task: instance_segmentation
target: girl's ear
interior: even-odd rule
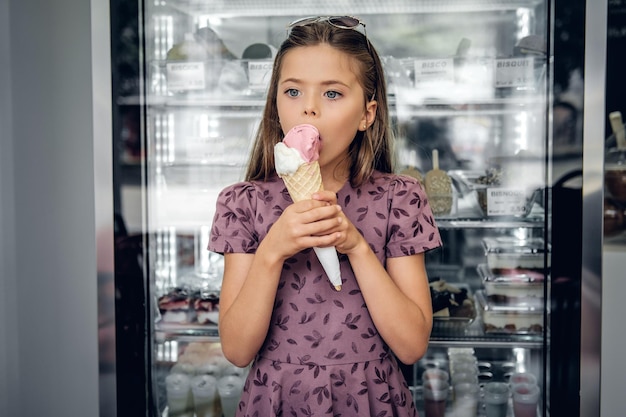
[[[362,123],[362,127],[364,126],[363,130],[365,130],[374,122],[376,114],[377,108],[377,101],[375,100],[370,100],[366,105],[365,111]]]

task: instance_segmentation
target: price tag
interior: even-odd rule
[[[248,72],[249,88],[253,90],[257,90],[265,91],[269,84],[271,78],[273,66],[273,60],[252,60],[248,62]]]
[[[509,188],[489,188],[486,190],[487,194],[487,216],[497,216],[510,215],[517,216],[527,214],[526,194],[525,190]]]
[[[445,83],[454,83],[454,64],[453,59],[432,59],[414,60],[415,77],[415,83],[416,87],[423,84],[438,83],[436,84]]]
[[[167,78],[167,88],[171,91],[175,91],[198,90],[205,89],[205,67],[203,62],[173,62],[166,64]]]
[[[495,88],[530,86],[534,84],[534,58],[507,58],[505,59],[497,59],[494,61],[495,65]]]

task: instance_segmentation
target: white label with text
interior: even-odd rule
[[[450,57],[445,59],[422,59],[414,61],[415,77],[415,85],[418,86],[422,84],[435,83],[454,83],[454,61]]]
[[[273,61],[269,60],[252,60],[248,62],[248,72],[249,88],[253,90],[266,90],[269,84],[271,78],[273,66]]]
[[[197,90],[205,89],[205,67],[203,62],[172,62],[166,64],[167,76],[167,86],[170,91]]]
[[[487,194],[487,216],[516,215],[527,215],[527,198],[525,190],[510,188],[489,188],[486,190]]]
[[[505,59],[495,59],[495,75],[496,73],[495,87],[499,88],[508,87],[515,87],[532,86],[534,83],[534,58],[507,58]]]

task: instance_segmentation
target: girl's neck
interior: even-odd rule
[[[327,166],[321,167],[321,172],[324,188],[326,190],[334,192],[338,192],[344,185],[349,179],[349,170],[347,167],[332,165],[334,166]]]

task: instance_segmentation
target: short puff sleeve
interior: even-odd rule
[[[216,204],[216,210],[213,220],[208,247],[209,250],[218,253],[254,253],[258,247],[259,241],[258,234],[255,229],[255,216],[257,203],[255,185],[249,182],[241,182],[229,186],[223,189],[218,196]]]
[[[392,181],[389,194],[389,220],[387,234],[388,238],[386,257],[395,257],[411,255],[428,251],[442,246],[441,238],[424,189],[418,181],[411,177],[399,175]]]

